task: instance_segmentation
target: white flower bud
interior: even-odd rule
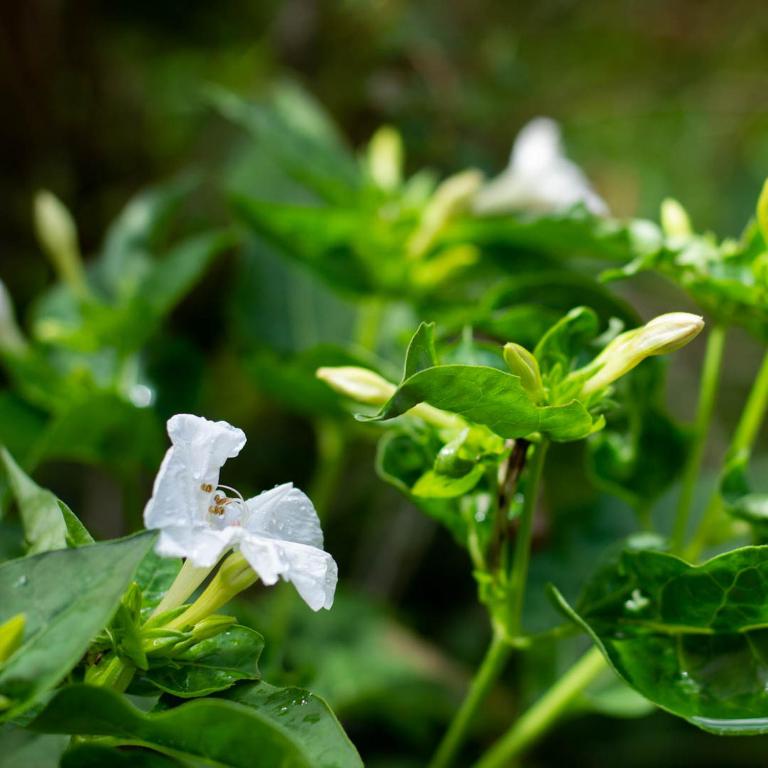
[[[388,191],[396,189],[402,183],[403,151],[403,143],[400,134],[390,126],[383,126],[376,131],[368,145],[367,160],[369,172],[375,183],[381,188]]]
[[[607,386],[625,374],[649,356],[665,354],[678,350],[696,337],[704,326],[703,317],[683,312],[673,312],[656,317],[640,328],[623,333],[610,342],[588,367],[596,371],[583,385],[582,394],[589,395]]]
[[[473,169],[469,169],[451,176],[440,184],[424,210],[419,227],[410,239],[407,246],[408,256],[413,259],[421,258],[432,246],[435,240],[442,230],[453,218],[470,209],[473,201],[483,182],[483,173]]]
[[[683,238],[687,238],[691,236],[693,232],[689,216],[684,207],[676,200],[672,198],[666,198],[661,205],[661,225],[664,232],[668,237]]]
[[[34,202],[34,215],[36,235],[42,247],[50,259],[60,278],[67,283],[81,296],[88,293],[82,265],[76,226],[71,214],[60,200],[50,192],[43,190],[36,194]]]
[[[396,390],[396,386],[373,371],[364,368],[352,366],[344,366],[340,367],[323,367],[317,370],[316,376],[327,384],[338,393],[348,397],[360,403],[370,405],[382,405],[387,402]]]

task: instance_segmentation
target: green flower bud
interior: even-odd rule
[[[0,280],[0,349],[11,352],[16,352],[24,350],[27,345],[26,341],[17,324],[12,300],[8,291],[2,280]]]
[[[469,209],[475,196],[483,183],[483,174],[476,170],[470,169],[450,177],[441,183],[424,209],[419,227],[408,242],[407,253],[410,258],[419,259],[432,247],[436,239],[445,226],[455,217]]]
[[[235,617],[220,615],[211,615],[200,621],[193,627],[191,636],[194,642],[198,642],[216,636],[237,622]]]
[[[402,181],[403,155],[403,143],[399,132],[390,126],[382,126],[375,132],[368,146],[367,161],[369,172],[374,182],[383,190],[391,191],[399,187]]]
[[[39,191],[35,197],[34,204],[34,216],[36,235],[43,249],[50,259],[60,278],[82,297],[89,295],[83,269],[76,226],[71,214],[60,200],[48,191]]]
[[[544,398],[544,388],[538,362],[532,353],[519,344],[510,342],[504,346],[503,357],[511,373],[520,377],[522,384],[533,400],[538,403]]]
[[[22,640],[26,622],[25,614],[17,614],[0,625],[0,666],[20,647]]]
[[[676,200],[672,198],[666,198],[661,205],[661,225],[664,232],[668,237],[672,237],[689,238],[693,233],[691,223],[688,214],[682,205]]]
[[[763,186],[758,200],[756,212],[758,224],[763,237],[764,242],[768,245],[768,179],[766,179]]]
[[[683,312],[673,312],[656,317],[644,326],[621,334],[608,344],[605,348],[585,370],[595,370],[594,374],[586,380],[582,388],[582,395],[589,395],[607,386],[625,374],[649,356],[671,353],[683,347],[697,336],[704,326],[703,317]]]
[[[372,405],[384,405],[396,391],[396,386],[373,371],[364,368],[351,366],[343,366],[341,367],[323,367],[317,370],[316,376],[327,384],[338,393],[363,404]]]

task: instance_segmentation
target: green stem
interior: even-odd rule
[[[522,715],[499,741],[475,764],[474,768],[503,768],[544,734],[560,717],[578,696],[606,667],[605,659],[597,648],[592,648],[530,708]]]
[[[731,457],[743,451],[750,451],[756,439],[768,405],[768,352],[766,352],[741,415],[726,455],[726,461]],[[686,552],[686,558],[692,561],[696,560],[709,542],[712,530],[716,525],[722,514],[722,502],[719,486],[713,492],[693,538]]]
[[[182,630],[186,627],[193,626],[203,619],[212,614],[238,594],[256,582],[258,577],[240,552],[235,552],[227,557],[223,562],[219,570],[201,595],[184,612],[164,626],[168,629]]]
[[[446,768],[452,764],[481,705],[494,685],[506,662],[512,649],[500,632],[495,632],[480,667],[472,680],[466,696],[450,725],[429,765],[429,768]]]
[[[118,692],[125,691],[133,678],[136,668],[130,661],[115,655],[111,655],[104,659],[96,666],[90,668],[86,674],[86,682],[92,685],[110,688]]]
[[[529,475],[525,490],[524,500],[515,544],[514,557],[509,585],[510,595],[507,629],[510,637],[519,635],[528,573],[534,519],[548,445],[548,441],[543,437],[541,442],[533,448],[534,454],[529,463]]]
[[[191,560],[187,559],[164,596],[150,616],[154,616],[182,605],[202,583],[215,566],[207,568],[194,566]]]
[[[364,349],[370,352],[375,352],[377,347],[384,310],[384,305],[381,299],[377,298],[372,298],[361,303],[358,311],[355,338],[357,344]]]
[[[718,385],[726,334],[723,326],[715,324],[708,336],[700,386],[691,448],[683,473],[682,488],[678,502],[671,540],[672,551],[679,551],[684,545],[696,484],[700,474],[705,447],[711,424]]]
[[[315,431],[317,459],[310,486],[309,495],[321,520],[325,520],[336,492],[343,469],[346,444],[345,434],[338,421],[330,419],[318,419],[315,423]]]

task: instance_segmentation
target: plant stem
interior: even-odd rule
[[[726,461],[731,457],[743,451],[750,451],[756,439],[768,405],[768,352],[766,352],[745,405],[726,454]],[[722,509],[722,501],[718,487],[713,492],[693,538],[686,551],[686,558],[692,561],[696,560],[709,542],[711,531],[720,517]]]
[[[334,498],[342,474],[347,439],[339,422],[331,419],[319,419],[314,423],[317,455],[317,459],[310,486],[309,496],[312,500],[320,519],[324,521],[327,516],[330,505]]]
[[[357,320],[357,325],[355,331],[355,340],[358,345],[367,351],[371,352],[375,352],[378,345],[379,334],[384,312],[384,304],[382,300],[378,298],[372,298],[361,303],[358,311]]]
[[[214,577],[200,596],[181,614],[163,626],[169,629],[181,630],[187,627],[192,626],[213,613],[242,591],[246,589],[257,581],[258,577],[240,552],[234,552],[225,559]]]
[[[529,475],[525,489],[525,494],[515,546],[512,568],[509,585],[510,597],[507,629],[509,636],[513,637],[519,634],[527,580],[534,518],[548,445],[548,441],[544,437],[534,448],[533,458],[529,462]]]
[[[692,445],[684,470],[681,492],[679,497],[671,539],[672,551],[679,551],[684,545],[696,484],[700,474],[705,447],[710,428],[718,386],[726,334],[723,326],[715,325],[708,335],[700,385]]]
[[[552,726],[567,709],[578,695],[606,668],[606,663],[600,651],[596,648],[592,648],[577,661],[564,676],[559,679],[536,703],[526,711],[497,743],[475,764],[474,768],[503,768],[524,750],[529,747]]]
[[[493,637],[480,667],[472,680],[466,696],[450,725],[429,765],[429,768],[447,768],[455,759],[476,714],[480,706],[487,696],[504,666],[512,649],[499,631],[494,631]]]

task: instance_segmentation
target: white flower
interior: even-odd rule
[[[331,607],[337,581],[337,566],[332,557],[323,550],[323,536],[318,517],[309,498],[289,482],[245,501],[233,490],[219,485],[219,472],[227,459],[236,457],[246,442],[245,433],[223,421],[215,422],[189,414],[179,414],[168,420],[168,431],[172,444],[163,461],[154,484],[153,494],[144,511],[145,527],[161,531],[155,550],[161,555],[185,557],[197,568],[212,568],[227,550],[238,548],[265,585],[275,584],[279,577],[292,582],[301,596],[313,610]],[[225,490],[233,492],[234,497],[226,495]]]
[[[582,201],[592,213],[603,215],[608,212],[605,202],[595,193],[583,171],[563,154],[560,128],[556,122],[548,118],[539,117],[526,124],[519,133],[513,146],[508,166],[499,176],[492,180],[479,191],[474,202],[474,210],[482,215],[519,210],[535,212],[547,212],[564,210]]]

